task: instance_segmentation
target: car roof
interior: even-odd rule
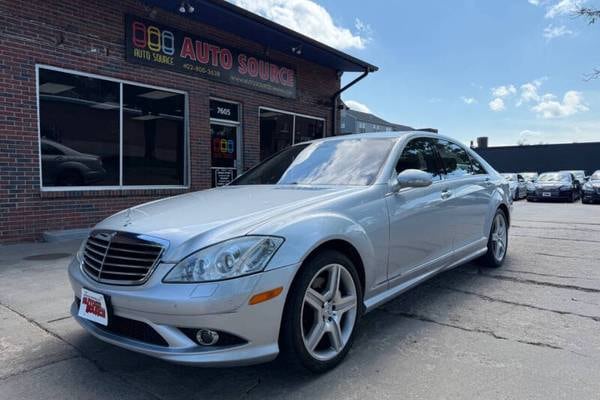
[[[426,131],[412,130],[405,131],[397,131],[375,132],[369,132],[345,135],[331,136],[306,142],[301,142],[300,144],[312,143],[330,141],[344,140],[363,139],[400,139],[414,136],[435,138],[452,141],[460,144],[461,142],[450,137]]]

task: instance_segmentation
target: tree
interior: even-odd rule
[[[600,9],[597,9],[585,7],[579,7],[575,13],[577,17],[582,17],[587,20],[589,25],[593,24],[600,20]],[[592,72],[584,76],[584,79],[587,81],[600,78],[600,68],[594,68]]]

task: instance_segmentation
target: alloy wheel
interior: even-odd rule
[[[492,230],[492,248],[494,257],[497,261],[501,261],[504,257],[506,251],[507,235],[507,229],[505,217],[499,212],[494,219]]]
[[[328,361],[337,356],[347,345],[351,336],[357,316],[357,292],[355,283],[351,273],[341,264],[329,264],[320,269],[310,282],[304,296],[301,313],[301,320],[302,338],[306,349],[313,358],[322,361]]]

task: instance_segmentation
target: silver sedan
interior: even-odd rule
[[[365,313],[436,274],[477,258],[489,267],[499,267],[506,257],[511,203],[508,182],[472,150],[449,138],[423,132],[365,134],[328,138],[289,147],[250,170],[225,187],[186,194],[141,205],[113,215],[96,226],[69,266],[69,275],[75,296],[71,311],[81,325],[98,338],[121,347],[177,363],[208,366],[239,365],[270,361],[280,354],[312,371],[321,372],[336,366],[349,351],[358,322]]]

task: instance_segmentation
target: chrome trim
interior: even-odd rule
[[[83,274],[93,280],[102,283],[114,285],[128,286],[141,285],[149,279],[160,262],[164,253],[169,246],[169,242],[163,239],[145,235],[119,231],[101,230],[93,230],[86,240],[83,256],[79,266]],[[152,259],[114,255],[109,254],[110,250],[118,252],[133,252],[137,254],[146,254],[154,259],[152,264],[148,267],[138,265],[134,265],[106,262],[107,257],[123,260],[142,261],[152,261]],[[118,241],[113,242],[114,237],[124,238],[132,242],[131,245],[154,247],[158,249],[158,253],[145,252],[141,250],[133,250],[120,248],[119,244],[126,244]],[[102,278],[102,272],[107,274],[119,276],[140,276],[140,279],[119,280]],[[127,268],[131,271],[104,271],[105,266],[110,267]],[[88,269],[97,271],[97,275],[92,274]],[[86,261],[87,257],[98,265]],[[98,247],[104,248],[103,254]],[[136,269],[141,271],[139,273],[134,272]]]

